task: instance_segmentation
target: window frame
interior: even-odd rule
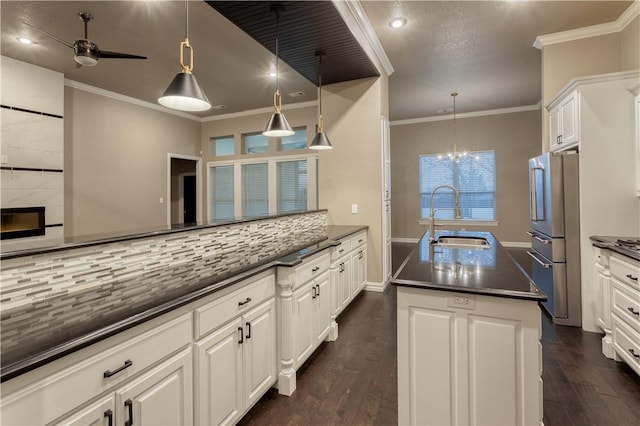
[[[216,158],[227,158],[236,156],[236,143],[234,135],[225,135],[221,136],[209,137],[210,149],[210,155]],[[224,155],[217,155],[217,141],[222,140],[228,140],[230,139],[233,143],[233,150],[232,154]]]
[[[303,148],[289,149],[283,149],[283,140],[287,137],[278,137],[277,140],[276,146],[277,152],[292,152],[306,150],[310,148],[308,147],[309,141],[307,129],[307,126],[298,126],[300,127],[295,127],[293,128],[294,132],[304,130],[305,134],[305,147]]]
[[[271,152],[271,145],[270,138],[262,134],[262,132],[251,132],[247,133],[241,133],[241,150],[240,155],[246,156],[265,155]],[[263,136],[266,140],[266,151],[262,152],[252,152],[254,153],[247,152],[247,143],[246,138],[252,136]]]
[[[224,160],[208,161],[206,168],[207,177],[206,200],[207,211],[206,216],[209,221],[215,221],[212,217],[212,197],[210,185],[211,181],[211,168],[221,166],[233,166],[234,176],[234,214],[238,217],[245,217],[245,213],[242,209],[242,164],[268,163],[268,215],[295,213],[295,212],[278,213],[277,193],[278,189],[277,174],[277,162],[283,162],[305,160],[307,161],[307,207],[305,211],[310,211],[317,210],[318,206],[318,175],[317,171],[319,154],[315,153],[307,153],[305,154],[276,156],[249,158],[239,158]]]
[[[493,152],[494,158],[494,188],[493,192],[494,198],[494,220],[465,219],[441,219],[435,218],[434,222],[438,225],[460,225],[483,226],[498,226],[499,223],[498,218],[497,191],[497,168],[496,151],[491,149],[484,149],[486,150],[469,151],[467,155],[472,156],[477,153],[489,152]],[[420,190],[421,178],[420,167],[421,159],[424,157],[435,157],[440,154],[435,153],[428,154],[418,154],[418,196],[421,201],[422,193]],[[422,225],[426,225],[429,224],[429,217],[422,217],[422,209],[421,202],[419,202],[418,223]]]

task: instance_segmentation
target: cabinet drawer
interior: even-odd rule
[[[366,245],[367,241],[367,235],[366,231],[362,231],[357,234],[351,238],[351,250],[355,250],[360,247]]]
[[[195,338],[198,339],[230,320],[253,308],[265,300],[275,295],[275,279],[273,274],[260,278],[249,279],[238,284],[239,288],[195,310]]]
[[[640,266],[638,266],[622,260],[614,256],[610,256],[610,269],[611,275],[615,277],[625,284],[629,285],[633,288],[640,290],[640,285],[639,281],[640,277]]]
[[[613,303],[612,310],[617,314],[620,319],[624,321],[638,332],[640,332],[640,292],[620,283],[615,279],[611,281],[613,282],[612,295]]]
[[[330,256],[328,252],[324,252],[321,254],[304,260],[303,264],[297,267],[295,273],[295,286],[296,288],[301,285],[318,276],[329,269],[330,263]]]
[[[624,323],[616,314],[612,314],[612,331],[614,348],[618,356],[624,360],[636,373],[640,375],[640,334],[639,334],[624,324]]]
[[[45,424],[72,410],[175,352],[191,342],[192,326],[191,314],[186,314],[141,334],[102,353],[92,356],[81,362],[37,381],[3,398],[1,407],[3,424]]]
[[[351,238],[344,238],[340,240],[341,244],[332,248],[331,253],[331,261],[335,261],[339,259],[348,254],[351,250]]]

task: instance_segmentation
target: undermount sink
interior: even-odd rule
[[[490,245],[488,241],[482,237],[464,236],[452,236],[444,235],[439,237],[433,244],[438,246],[456,248],[484,249],[489,249]]]

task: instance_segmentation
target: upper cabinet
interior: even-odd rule
[[[640,198],[640,82],[638,82],[628,89],[635,95],[635,152],[636,185],[636,195]]]
[[[562,98],[549,105],[550,117],[550,124],[549,128],[550,134],[550,150],[553,152],[564,150],[576,147],[579,143],[579,128],[578,124],[579,110],[579,93],[577,89],[568,93]]]

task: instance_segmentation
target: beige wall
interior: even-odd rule
[[[540,111],[529,111],[515,113],[460,119],[456,119],[458,148],[470,151],[485,150],[496,150],[496,198],[498,227],[465,227],[465,229],[479,230],[492,232],[502,242],[529,242],[525,233],[529,227],[528,171],[528,159],[540,154]],[[418,180],[418,156],[422,154],[432,154],[451,151],[453,142],[453,124],[450,120],[391,126],[392,238],[419,238],[426,230],[426,225],[418,224],[420,203]],[[448,228],[459,229],[459,227],[447,226]]]
[[[329,209],[329,224],[341,225],[360,224],[369,226],[368,237],[368,282],[378,283],[382,281],[382,172],[381,115],[386,112],[388,101],[388,79],[385,77],[364,79],[323,86],[323,110],[325,122],[325,131],[335,149],[319,152],[319,207]],[[351,204],[358,204],[358,214],[351,214]]]
[[[65,129],[65,236],[75,236],[161,226],[167,224],[167,153],[198,156],[200,149],[200,123],[195,121],[65,86],[64,125]],[[162,196],[164,203],[159,203]]]
[[[621,32],[622,54],[622,70],[631,70],[640,68],[640,16],[638,16]]]

